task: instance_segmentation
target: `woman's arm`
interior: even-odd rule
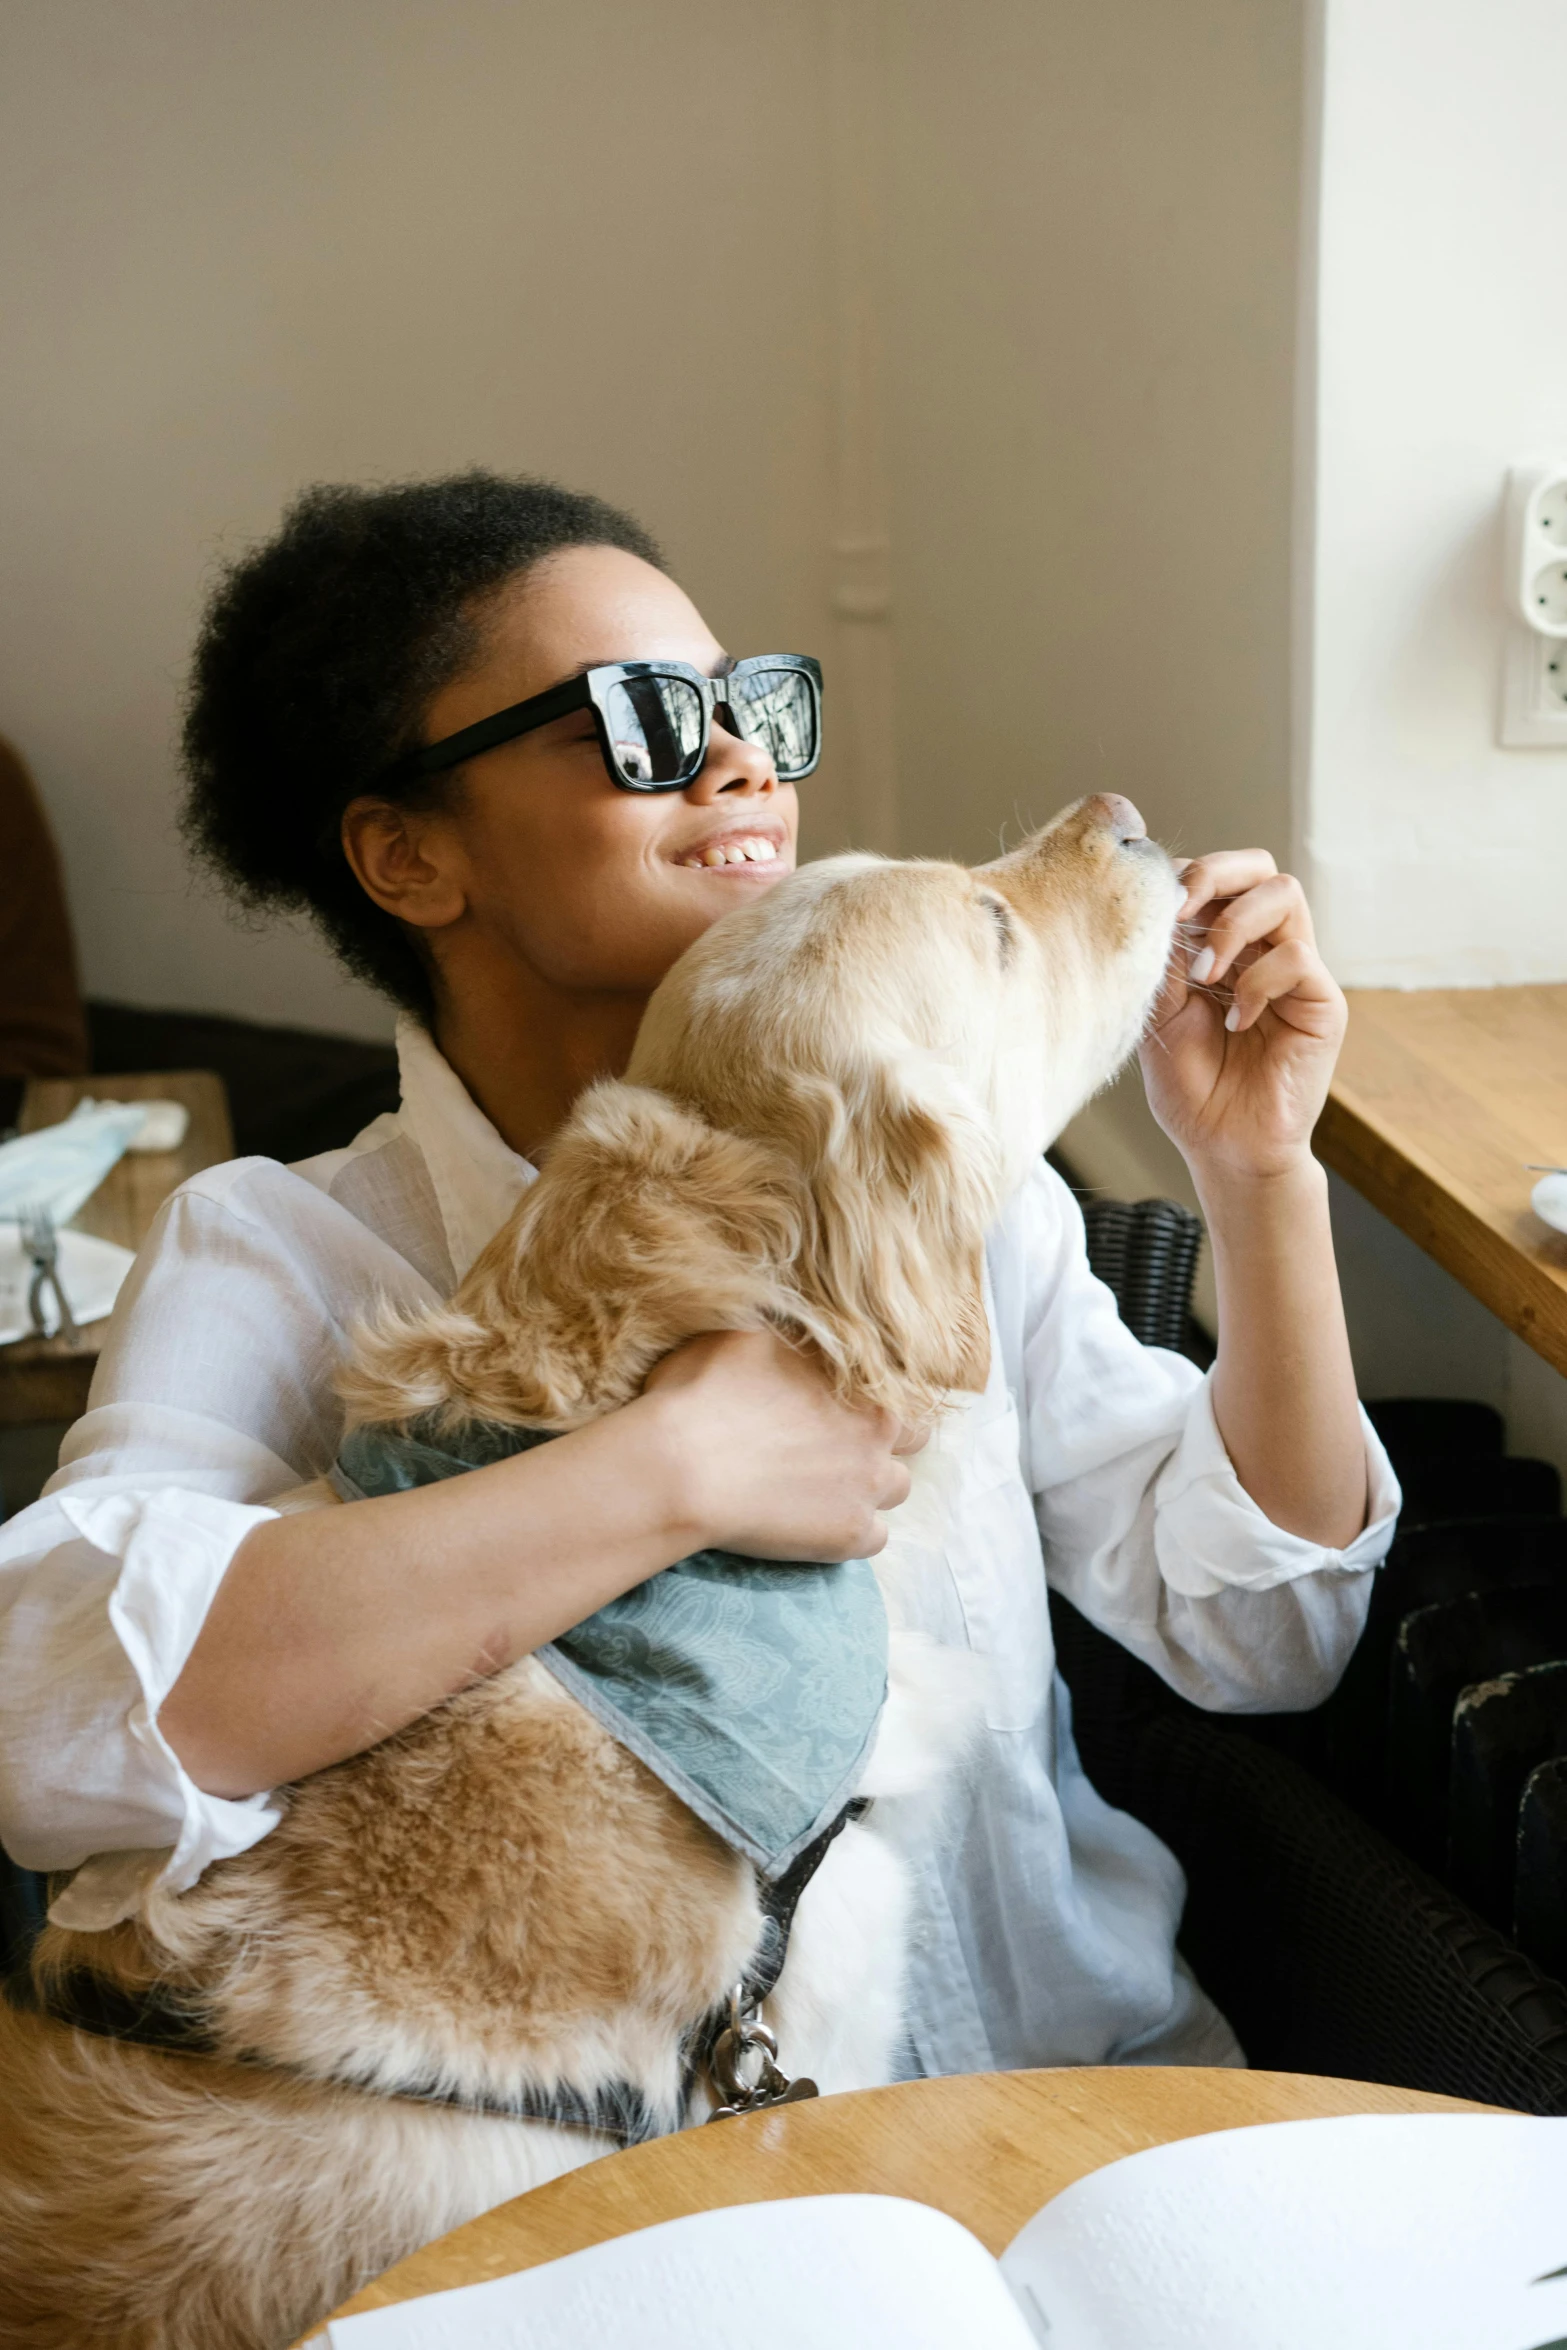
[[[1214,1416],[1241,1484],[1275,1525],[1328,1547],[1343,1549],[1366,1524],[1366,1454],[1329,1224],[1327,1182],[1322,1166],[1310,1161],[1286,1174],[1245,1182],[1193,1169],[1211,1240],[1219,1305],[1220,1345],[1213,1381]]]
[[[909,1474],[893,1451],[900,1434],[885,1415],[845,1409],[812,1364],[770,1334],[731,1334],[694,1341],[661,1364],[637,1402],[551,1444],[434,1487],[270,1520],[252,1530],[235,1554],[188,1658],[158,1714],[161,1731],[198,1787],[229,1798],[250,1795],[323,1768],[381,1740],[457,1690],[536,1649],[677,1559],[710,1545],[773,1558],[833,1559],[876,1554],[887,1539],[878,1514],[906,1497]]]
[[[1277,1526],[1317,1543],[1343,1549],[1366,1525],[1366,1455],[1329,1226],[1326,1176],[1309,1149],[1348,1018],[1344,998],[1320,960],[1303,891],[1260,850],[1205,856],[1184,868],[1190,967],[1173,973],[1141,1057],[1154,1115],[1188,1160],[1208,1224],[1219,1296],[1219,1347],[1213,1382],[1214,1417],[1244,1490]]]

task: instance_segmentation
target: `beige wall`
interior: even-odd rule
[[[888,13],[891,142],[889,380],[903,828],[908,848],[985,855],[1000,833],[1089,788],[1131,793],[1162,836],[1189,849],[1221,839],[1258,839],[1282,854],[1287,842],[1291,449],[1301,91],[1298,0],[1014,0],[961,8],[946,0],[900,0]]]
[[[837,658],[839,752],[810,789],[809,848],[861,834],[911,849],[985,855],[1001,830],[1100,784],[1133,791],[1167,837],[1284,840],[1288,411],[1298,84],[1294,0],[888,0],[575,0],[569,9],[498,0],[22,1],[7,12],[0,69],[0,279],[8,328],[0,417],[0,721],[35,762],[62,836],[90,987],[107,995],[377,1031],[385,1015],[303,936],[242,932],[188,882],[171,826],[177,692],[205,579],[312,477],[393,477],[479,461],[590,485],[644,514],[722,634],[735,645],[792,644]],[[860,643],[833,614],[854,606],[867,540],[890,528],[893,674],[897,800],[880,826],[850,791],[843,756]],[[845,338],[880,286],[886,335],[868,385]]]
[[[0,723],[34,762],[62,837],[89,987],[104,994],[377,1032],[386,1014],[303,937],[247,935],[189,887],[170,821],[177,694],[204,582],[219,557],[270,526],[287,494],[312,477],[395,477],[478,462],[552,473],[632,505],[659,534],[719,631],[738,647],[821,647],[826,633],[828,401],[821,20],[791,0],[573,0],[569,7],[486,0],[21,0],[5,12],[0,81]],[[815,797],[831,839],[834,780],[827,769]]]
[[[902,846],[977,858],[1081,790],[1111,788],[1134,796],[1157,835],[1188,853],[1218,843],[1262,843],[1284,863],[1290,844],[1292,498],[1304,72],[1301,0],[1015,0],[962,11],[943,0],[905,0],[889,14],[891,287],[888,362]],[[1195,1197],[1180,1156],[1152,1124],[1135,1070],[1065,1138],[1077,1171],[1114,1194]],[[1212,1320],[1212,1281],[1203,1265],[1198,1307]]]

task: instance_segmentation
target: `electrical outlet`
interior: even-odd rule
[[[1509,627],[1504,676],[1502,743],[1510,747],[1567,747],[1567,643],[1514,623]]]
[[[1504,590],[1509,615],[1503,679],[1501,738],[1503,745],[1523,747],[1567,747],[1567,458],[1514,469],[1508,479]]]

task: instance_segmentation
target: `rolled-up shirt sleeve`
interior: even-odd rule
[[[0,1529],[0,1842],[23,1867],[75,1874],[53,1906],[60,1922],[98,1929],[134,1912],[153,1881],[184,1891],[211,1862],[252,1846],[281,1816],[266,1793],[235,1802],[196,1786],[158,1727],[159,1709],[182,1669],[235,1553],[254,1527],[274,1514],[268,1499],[321,1473],[330,1462],[342,1416],[332,1385],[347,1321],[390,1293],[409,1303],[425,1284],[357,1220],[298,1177],[268,1162],[240,1162],[198,1179],[166,1205],[130,1275],[105,1346],[86,1415],[71,1431],[45,1496]]]
[[[0,1536],[0,1656],[8,1698],[0,1719],[0,1839],[21,1866],[79,1873],[54,1903],[58,1922],[97,1929],[132,1913],[154,1880],[184,1891],[213,1860],[246,1849],[276,1824],[280,1813],[262,1794],[235,1802],[206,1793],[193,1782],[158,1727],[158,1709],[177,1680],[232,1556],[251,1529],[273,1513],[171,1487],[86,1501],[68,1493],[43,1501]]]
[[[1138,1344],[1121,1319],[1113,1296],[1088,1267],[1081,1215],[1067,1187],[1046,1168],[1015,1199],[993,1245],[991,1272],[1003,1340],[1019,1365],[1025,1475],[1033,1496],[1049,1581],[1088,1617],[1199,1706],[1237,1712],[1302,1709],[1318,1703],[1334,1688],[1364,1623],[1373,1576],[1392,1539],[1401,1496],[1384,1450],[1363,1413],[1370,1501],[1365,1529],[1342,1550],[1318,1544],[1275,1526],[1240,1485],[1214,1418],[1209,1379],[1182,1356]]]

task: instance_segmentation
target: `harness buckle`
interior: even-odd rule
[[[734,1987],[728,1998],[729,2021],[715,2041],[707,2064],[714,2088],[723,2101],[708,2118],[713,2121],[819,2096],[816,2082],[804,2077],[791,2081],[777,2064],[777,2041],[771,2030],[759,2020],[760,2001],[742,1982]]]

